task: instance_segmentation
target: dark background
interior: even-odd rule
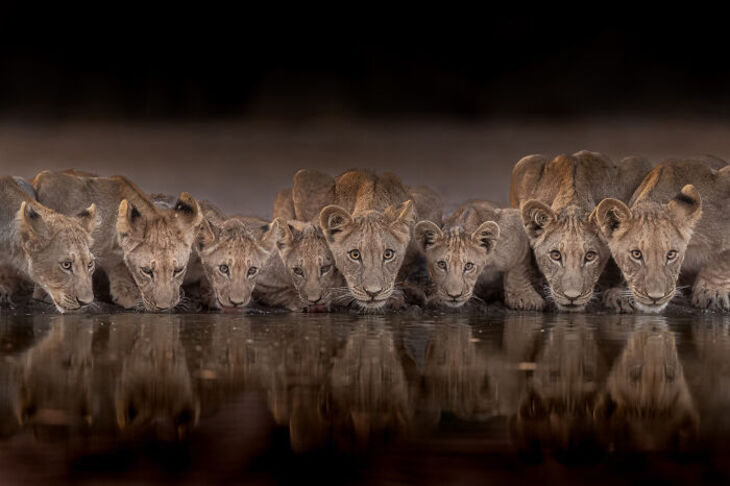
[[[293,10],[285,4],[271,5],[266,12],[241,3],[235,8],[225,4],[106,3],[70,6],[12,2],[0,4],[0,113],[15,116],[156,118],[265,117],[304,118],[312,116],[396,117],[448,116],[476,119],[507,115],[548,117],[624,113],[725,115],[730,104],[727,17],[716,12],[667,9],[648,12],[632,7],[558,10],[521,5],[514,11],[478,10],[464,6],[448,5],[373,9],[370,4],[348,4],[347,9]]]

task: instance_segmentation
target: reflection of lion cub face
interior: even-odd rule
[[[279,222],[275,221],[270,225],[263,221],[245,221],[235,218],[218,223],[208,219],[203,222],[195,247],[201,261],[206,276],[216,296],[217,304],[224,307],[246,306],[249,302],[258,276],[269,260],[275,249],[275,239],[280,232]]]
[[[601,239],[599,231],[578,208],[570,208],[557,213],[546,205],[535,200],[529,200],[522,207],[522,216],[535,256],[537,265],[547,280],[554,301],[560,310],[572,312],[581,311],[593,297],[594,287],[610,257],[608,249]]]
[[[403,261],[411,239],[411,232],[415,219],[413,203],[409,200],[398,206],[388,207],[384,212],[370,211],[354,216],[342,207],[333,205],[325,207],[320,214],[320,225],[326,237],[337,267],[345,278],[351,295],[362,308],[375,310],[383,307],[395,289],[395,281]]]
[[[198,204],[188,193],[183,193],[173,208],[167,211],[158,211],[144,215],[124,199],[119,206],[116,226],[117,234],[123,253],[124,260],[140,292],[145,309],[149,311],[166,310],[176,306],[180,298],[180,290],[188,262],[193,241],[202,217]]]
[[[48,293],[59,312],[77,309],[83,305],[90,304],[94,298],[91,276],[94,270],[94,258],[90,251],[92,241],[90,234],[97,225],[95,204],[91,206],[75,217],[64,216],[37,204],[23,202],[16,216],[16,222],[21,238],[29,276]]]
[[[699,194],[693,186],[689,185],[683,188],[681,193],[666,204],[643,202],[630,207],[617,199],[605,199],[596,207],[595,218],[608,242],[613,257],[621,271],[632,294],[634,304],[641,310],[647,312],[661,312],[675,295],[676,284],[688,244],[695,226],[701,215],[701,202]]]
[[[331,301],[331,289],[340,287],[344,284],[342,276],[335,267],[333,256],[320,229],[310,223],[301,223],[292,221],[287,224],[282,224],[282,235],[278,242],[279,254],[289,274],[303,306],[316,305],[328,305]]]
[[[467,233],[462,226],[455,226],[444,233],[435,223],[428,221],[420,221],[414,229],[415,238],[425,254],[429,273],[436,286],[436,297],[443,303],[452,307],[460,307],[470,300],[480,274],[489,261],[500,232],[498,224],[493,221],[484,222],[473,232]]]

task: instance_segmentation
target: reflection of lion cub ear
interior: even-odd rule
[[[610,198],[606,198],[599,203],[589,216],[589,220],[596,224],[605,238],[610,239],[620,226],[631,219],[631,211],[627,205],[618,199]]]
[[[352,217],[348,211],[341,207],[336,205],[329,205],[322,209],[320,213],[320,226],[328,241],[333,242],[335,236],[343,231],[346,227],[352,223]]]
[[[97,217],[96,205],[93,202],[89,207],[80,212],[76,217],[77,222],[88,232],[91,233],[97,228],[100,223],[100,218]]]
[[[425,220],[426,221],[421,221],[414,227],[414,238],[422,251],[426,251],[437,243],[443,236],[442,230],[433,222]]]
[[[700,195],[696,188],[692,185],[687,184],[683,187],[680,193],[667,203],[668,208],[675,218],[675,222],[687,224],[692,229],[700,218],[702,213],[702,203]]]
[[[524,226],[527,234],[530,239],[535,239],[542,235],[546,226],[555,219],[555,214],[550,207],[539,201],[532,199],[524,203],[521,208],[521,214]]]
[[[492,252],[500,235],[500,229],[498,224],[493,221],[486,221],[479,226],[476,231],[472,233],[471,237],[474,242],[485,249],[487,253]]]

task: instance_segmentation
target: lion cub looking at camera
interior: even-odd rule
[[[48,295],[59,312],[74,310],[93,301],[92,275],[95,264],[90,248],[92,241],[90,234],[97,226],[96,207],[93,203],[82,208],[72,217],[57,213],[34,200],[11,176],[0,177],[0,251],[3,263],[31,280]],[[0,296],[0,300],[9,301],[12,296]]]
[[[172,209],[162,210],[156,207],[150,198],[129,180],[121,176],[99,177],[75,171],[56,172],[42,171],[31,181],[40,202],[64,214],[77,214],[94,201],[100,218],[100,224],[93,233],[94,239],[92,250],[98,266],[103,269],[109,279],[111,300],[124,308],[134,309],[142,305],[147,311],[159,311],[173,309],[180,301],[180,291],[191,249],[201,218],[200,210],[196,201],[188,193],[182,193]]]
[[[513,207],[520,208],[524,226],[534,252],[537,265],[546,278],[552,299],[560,311],[582,311],[593,297],[594,288],[610,257],[609,251],[597,227],[589,217],[596,205],[604,198],[611,197],[626,201],[650,169],[649,161],[638,158],[626,158],[616,165],[600,153],[581,151],[571,155],[560,155],[552,160],[540,155],[533,155],[522,158],[514,167],[510,191],[510,200]]]
[[[415,239],[425,254],[430,275],[436,287],[433,299],[451,307],[460,307],[472,298],[479,282],[492,280],[498,273],[503,275],[505,302],[509,308],[524,310],[541,310],[545,303],[532,284],[532,266],[529,242],[523,229],[519,209],[500,209],[485,201],[474,201],[462,205],[446,222],[443,229],[431,221],[420,221],[415,228]]]
[[[730,224],[727,220],[727,209],[730,203],[730,167],[718,159],[667,160],[653,169],[636,190],[628,205],[616,199],[603,199],[596,209],[595,218],[626,281],[630,294],[616,290],[612,307],[622,312],[635,308],[647,312],[661,312],[675,295],[678,278],[686,278],[693,283],[691,301],[694,307],[730,311]]]

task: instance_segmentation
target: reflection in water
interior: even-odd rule
[[[133,480],[159,461],[164,471],[184,472],[191,482],[236,477],[263,470],[288,478],[303,466],[295,457],[305,457],[311,474],[322,465],[336,475],[347,469],[343,458],[399,457],[395,450],[424,465],[459,443],[478,458],[482,447],[504,454],[517,449],[520,458],[569,464],[608,461],[615,454],[697,450],[698,445],[719,449],[730,433],[726,410],[730,400],[730,332],[725,318],[676,322],[661,317],[560,315],[509,313],[500,317],[432,316],[427,319],[331,315],[269,316],[120,314],[108,316],[0,316],[0,468],[11,472],[10,478],[37,477],[31,463],[45,462],[42,478],[79,474],[101,474],[110,468],[112,477]]]

